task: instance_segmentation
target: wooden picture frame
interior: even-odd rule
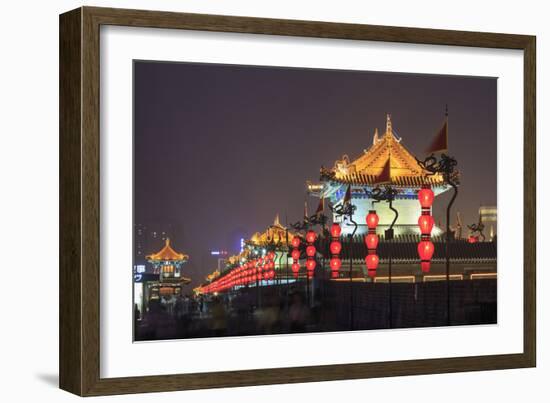
[[[534,36],[317,22],[101,8],[83,7],[60,15],[60,388],[82,396],[101,395],[319,381],[531,367],[536,364],[536,322],[535,297],[536,247],[536,170],[535,129],[536,95],[535,60],[536,48]],[[99,254],[100,240],[99,104],[99,38],[101,25],[112,25],[310,37],[508,49],[518,49],[524,52],[524,240],[524,304],[523,353],[497,355],[317,366],[118,378],[100,378]]]

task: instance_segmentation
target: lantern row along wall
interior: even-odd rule
[[[275,277],[275,252],[270,251],[263,257],[249,260],[237,267],[232,269],[227,273],[214,280],[209,284],[200,288],[199,292],[204,294],[222,292],[237,286],[241,286],[248,285],[253,283],[257,284],[265,280],[273,280]]]
[[[270,252],[263,257],[249,260],[238,267],[232,269],[221,277],[213,281],[208,285],[200,288],[202,293],[210,293],[224,291],[233,287],[257,284],[265,280],[271,280],[275,278],[275,252]],[[435,195],[430,185],[423,185],[418,192],[418,199],[421,209],[421,214],[418,219],[418,224],[421,235],[421,239],[417,246],[421,269],[422,273],[429,273],[431,262],[435,249],[431,236],[434,225],[434,219],[432,215],[432,207]],[[377,250],[379,243],[379,238],[377,234],[377,228],[379,220],[376,210],[370,210],[365,218],[368,232],[363,238],[367,249],[365,260],[368,276],[372,278],[376,277],[376,273],[380,260]],[[343,230],[338,222],[334,222],[330,229],[330,263],[331,277],[337,280],[342,264],[341,255],[342,245],[340,239]],[[317,240],[317,234],[310,229],[305,236],[305,250],[306,260],[305,267],[308,280],[312,278],[317,265],[315,241]],[[300,264],[302,239],[295,235],[291,241],[291,253],[292,263],[291,267],[294,278],[298,278],[301,267]]]

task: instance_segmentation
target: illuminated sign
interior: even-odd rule
[[[224,250],[214,250],[210,252],[212,256],[227,255],[228,253],[228,252]]]

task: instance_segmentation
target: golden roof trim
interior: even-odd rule
[[[188,260],[189,256],[185,254],[176,252],[170,245],[170,239],[166,238],[165,245],[161,250],[156,253],[145,256],[147,260],[152,262],[163,261],[184,261]]]

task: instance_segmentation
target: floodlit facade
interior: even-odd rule
[[[372,145],[367,149],[356,159],[351,162],[347,155],[336,161],[332,169],[322,167],[320,173],[320,183],[307,182],[307,191],[312,195],[329,200],[331,204],[336,206],[342,202],[349,186],[351,190],[351,202],[356,208],[353,219],[358,225],[356,234],[366,233],[365,217],[374,205],[380,220],[377,230],[381,236],[394,219],[394,214],[385,202],[377,203],[373,205],[373,201],[367,193],[372,191],[376,187],[385,167],[389,167],[390,177],[387,183],[398,192],[393,205],[400,213],[394,228],[395,235],[405,235],[420,234],[417,221],[421,211],[417,196],[418,191],[423,184],[429,184],[436,196],[446,191],[450,188],[445,182],[441,174],[430,175],[420,167],[415,157],[402,143],[402,138],[398,137],[392,128],[391,115],[386,116],[386,128],[384,133],[380,136],[377,129],[374,134]],[[355,227],[349,223],[343,223],[342,228],[344,236],[351,233]],[[435,236],[440,235],[442,231],[436,225],[431,233]],[[338,223],[341,219],[334,215],[333,220]]]

